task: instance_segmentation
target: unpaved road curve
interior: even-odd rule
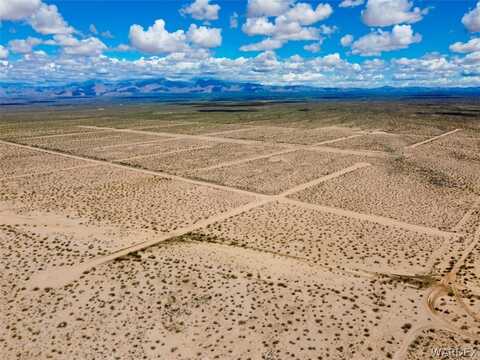
[[[458,272],[468,257],[473,251],[480,241],[480,225],[476,231],[470,244],[465,250],[459,260],[455,264],[450,272],[444,276],[444,278],[433,288],[428,297],[427,308],[433,315],[438,315],[435,309],[436,300],[443,294],[444,294],[450,290],[452,291],[458,304],[463,308],[466,313],[474,319],[474,321],[480,322],[480,319],[477,314],[473,313],[468,306],[463,300],[459,294],[456,284],[456,280]],[[478,336],[471,334],[467,336],[479,338]]]
[[[456,300],[466,313],[473,317],[475,321],[480,321],[477,314],[472,313],[459,295],[455,285],[456,276],[459,270],[469,255],[480,242],[480,226],[479,226],[470,245],[465,250],[460,258],[455,264],[451,271],[446,275],[426,293],[423,303],[425,312],[415,327],[410,330],[401,346],[394,356],[394,360],[404,360],[407,355],[408,348],[417,335],[422,331],[430,328],[441,329],[453,332],[466,337],[480,341],[480,336],[461,329],[446,319],[436,311],[436,305],[437,301],[441,296],[446,294],[449,290],[453,291]]]

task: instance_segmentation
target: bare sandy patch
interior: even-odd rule
[[[39,173],[43,173],[74,167],[89,165],[89,163],[81,160],[71,159],[51,154],[40,153],[34,150],[30,150],[4,144],[0,144],[0,180],[7,178]]]
[[[252,198],[230,192],[140,173],[133,171],[105,166],[92,167],[75,171],[58,173],[3,182],[0,201],[15,200],[16,210],[21,213],[37,210],[50,211],[66,215],[84,218],[90,223],[111,225],[115,224],[124,228],[158,232],[167,232],[247,203]]]
[[[427,168],[423,168],[417,164],[398,159],[384,164],[362,169],[358,171],[308,189],[290,197],[303,201],[346,209],[368,214],[374,214],[384,216],[414,224],[423,225],[443,229],[451,229],[463,216],[470,208],[475,199],[474,195],[467,189],[460,187],[451,179],[442,172],[431,171]]]
[[[90,157],[107,160],[123,160],[138,157],[148,156],[158,154],[199,149],[211,147],[216,143],[199,140],[189,139],[164,139],[160,140],[156,140],[145,143],[135,143],[130,145],[126,145],[105,147],[101,146],[87,151],[82,150],[83,154]]]
[[[225,137],[237,139],[244,139],[279,143],[308,144],[312,144],[344,137],[359,133],[352,128],[331,127],[311,129],[289,128],[262,126],[254,129],[245,131],[232,133],[223,135]]]
[[[436,236],[431,236],[378,224],[326,213],[289,204],[275,203],[266,205],[243,214],[194,232],[199,240],[256,249],[281,255],[303,259],[309,263],[332,269],[353,270],[359,269],[377,272],[408,274],[424,273],[430,271],[429,265],[432,255],[446,240]]]
[[[141,142],[168,139],[168,137],[163,137],[159,135],[144,134],[115,131],[97,131],[89,133],[80,134],[73,136],[51,137],[47,137],[27,139],[23,139],[18,142],[42,148],[67,152],[72,152],[78,154],[88,153],[91,148],[103,146]]]
[[[34,137],[53,136],[61,136],[66,135],[70,136],[74,134],[82,133],[95,132],[90,129],[82,129],[75,126],[74,125],[70,126],[56,122],[50,123],[43,121],[39,122],[21,121],[22,122],[11,124],[3,124],[0,128],[0,138],[18,141],[22,141],[26,138]]]
[[[162,171],[177,174],[185,174],[190,172],[195,169],[216,165],[226,162],[257,155],[273,153],[282,149],[281,147],[265,145],[248,145],[224,143],[218,143],[209,148],[186,151],[179,154],[161,154],[138,159],[127,160],[122,163],[156,171]]]
[[[345,149],[368,150],[394,153],[401,152],[407,146],[427,139],[427,137],[419,135],[397,134],[377,132],[372,134],[365,134],[364,136],[348,139],[331,144],[327,146],[330,146]]]
[[[192,176],[209,181],[247,190],[267,194],[277,194],[294,187],[350,166],[356,163],[368,160],[363,157],[303,150],[299,150],[292,152],[273,156],[240,164],[213,169],[200,170],[191,172]]]
[[[480,195],[480,137],[471,135],[462,131],[440,139],[436,141],[411,150],[408,156],[429,167],[445,173],[450,177],[463,186]]]
[[[419,290],[373,279],[349,278],[299,266],[292,260],[252,252],[247,249],[240,251],[217,245],[173,241],[114,262],[93,270],[68,287],[30,292],[20,289],[11,292],[5,297],[3,319],[6,326],[0,345],[4,354],[17,354],[25,358],[54,356],[87,359],[100,357],[189,359],[196,358],[290,358],[294,359],[317,358],[329,359],[352,358],[360,354],[367,354],[369,359],[389,359],[400,344],[410,317],[419,310]],[[13,256],[9,261],[17,261]]]
[[[477,340],[472,340],[468,338],[450,331],[442,329],[426,329],[419,334],[410,345],[405,360],[419,360],[449,358],[467,358],[478,359],[480,356],[480,342]]]
[[[187,134],[191,135],[200,134],[206,134],[216,132],[221,132],[233,130],[247,129],[251,128],[249,126],[245,126],[241,124],[227,124],[204,122],[200,122],[193,124],[182,124],[175,126],[153,126],[138,128],[136,129],[141,130],[155,132],[160,132],[180,134]]]

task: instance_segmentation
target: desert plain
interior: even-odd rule
[[[443,359],[449,349],[471,350],[480,360],[480,103],[476,101],[405,100],[400,102],[235,102],[159,104],[98,104],[67,106],[2,107],[0,119],[0,359],[354,359]]]

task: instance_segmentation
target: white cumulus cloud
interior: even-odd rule
[[[346,34],[348,35],[343,36],[340,40],[341,45],[344,47],[350,46],[352,43],[354,39],[354,37],[350,34]]]
[[[190,15],[193,19],[199,20],[210,21],[218,19],[218,14],[221,9],[219,5],[215,4],[209,4],[210,0],[196,0],[188,6],[181,9],[181,13],[185,15],[186,14]]]
[[[477,86],[480,79],[479,65],[480,61],[480,52],[474,52],[464,56],[459,55],[451,58],[437,53],[428,54],[420,58],[406,58],[387,60],[373,59],[358,63],[343,60],[338,53],[307,58],[292,56],[285,59],[277,58],[273,51],[265,51],[254,57],[239,57],[235,58],[215,57],[207,50],[200,48],[188,53],[173,53],[163,56],[142,57],[136,60],[119,59],[106,56],[71,56],[62,52],[55,55],[43,55],[35,52],[11,61],[0,60],[0,80],[42,82],[48,81],[67,82],[93,79],[116,80],[121,79],[171,77],[185,80],[201,76],[206,73],[219,79],[277,85],[298,84],[326,87],[372,87],[388,85],[397,86]]]
[[[242,27],[243,32],[250,36],[257,35],[268,35],[272,34],[275,30],[275,25],[269,21],[267,17],[258,17],[256,18],[247,18],[245,23]]]
[[[64,47],[64,52],[69,55],[93,56],[97,56],[101,54],[105,50],[107,49],[106,45],[98,39],[91,36],[90,38],[79,40],[76,45]]]
[[[381,27],[407,23],[410,24],[420,21],[428,11],[428,9],[421,9],[418,7],[413,7],[413,2],[408,0],[368,0],[365,10],[362,11],[362,18],[364,23],[369,26],[379,26]]]
[[[310,4],[304,3],[297,3],[294,7],[289,10],[285,15],[288,20],[293,22],[297,22],[303,25],[310,25],[323,20],[329,17],[333,12],[332,7],[328,4],[319,4],[314,11]]]
[[[462,59],[458,59],[458,63],[462,65],[466,65],[474,68],[470,70],[477,71],[478,73],[478,67],[480,64],[480,51],[476,51],[467,55]]]
[[[339,7],[345,8],[350,7],[354,7],[362,5],[364,2],[364,0],[343,0],[339,5]]]
[[[290,5],[296,0],[248,0],[248,17],[274,16],[278,16],[285,13],[289,9]]]
[[[283,41],[278,40],[269,38],[267,38],[257,43],[246,45],[240,47],[240,50],[245,52],[250,51],[262,51],[273,50],[281,48],[283,45]]]
[[[132,50],[130,46],[126,44],[121,44],[119,45],[112,50],[122,52],[127,52]]]
[[[313,27],[303,27],[300,23],[295,21],[291,21],[285,16],[280,16],[275,19],[274,38],[281,40],[316,40],[320,38],[320,29]]]
[[[323,24],[319,26],[309,26],[314,24],[330,17],[333,12],[331,5],[322,3],[317,4],[315,8],[310,4],[302,2],[297,3],[293,0],[249,0],[248,5],[248,15],[246,21],[242,27],[243,32],[250,36],[261,35],[269,37],[263,41],[250,45],[244,46],[244,49],[256,48],[263,48],[267,49],[270,45],[274,45],[271,50],[289,41],[303,41],[320,40],[322,35],[329,35],[337,31],[337,27]]]
[[[394,67],[394,80],[407,81],[412,81],[418,84],[424,81],[449,81],[462,70],[456,65],[440,54],[428,54],[420,58],[415,58],[411,59],[405,58],[391,60]],[[442,85],[449,85],[448,82]]]
[[[0,20],[20,20],[26,18],[30,16],[39,8],[41,4],[41,0],[0,0]]]
[[[142,26],[135,24],[130,27],[129,36],[131,45],[136,49],[146,53],[156,54],[163,53],[181,52],[186,50],[188,48],[186,42],[186,36],[183,30],[178,30],[171,33],[165,29],[165,21],[161,19],[154,21],[156,22],[145,31]]]
[[[471,32],[480,32],[480,1],[479,1],[474,9],[464,15],[462,19],[462,22],[467,29]]]
[[[321,51],[321,47],[323,42],[323,40],[320,41],[306,45],[304,46],[304,50],[314,53],[317,53]]]
[[[67,34],[71,33],[75,30],[68,25],[61,15],[58,11],[58,8],[54,5],[50,5],[42,4],[38,10],[28,19],[28,21],[35,31],[45,35],[52,34]]]
[[[331,35],[337,31],[338,31],[338,27],[334,25],[332,26],[330,26],[323,24],[319,26],[320,33],[324,35]]]
[[[248,36],[259,35],[273,35],[274,38],[278,40],[314,40],[319,39],[321,30],[321,29],[313,27],[304,27],[298,22],[289,20],[287,16],[281,15],[283,16],[276,17],[274,23],[270,22],[267,17],[248,18],[242,29]]]
[[[324,63],[327,65],[333,66],[340,65],[342,62],[342,60],[339,54],[337,53],[333,53],[335,54],[326,55],[323,59]]]
[[[465,43],[459,42],[454,43],[450,46],[450,50],[454,52],[461,53],[471,53],[476,51],[480,51],[480,38],[474,38]]]
[[[23,20],[30,24],[35,31],[41,34],[47,35],[64,34],[69,34],[74,32],[74,29],[65,21],[55,5],[48,5],[38,0],[0,0],[0,20],[9,20],[16,21]]]
[[[210,28],[203,26],[198,27],[194,24],[192,24],[189,29],[187,33],[187,37],[189,41],[196,45],[200,47],[207,48],[212,48],[221,46],[222,40],[221,29],[215,28]]]
[[[16,39],[9,41],[9,48],[12,52],[24,54],[33,52],[33,47],[34,47],[42,43],[40,39],[32,37],[28,37],[27,39]]]
[[[415,34],[410,25],[395,25],[391,32],[379,30],[373,32],[360,38],[351,44],[352,53],[366,56],[378,55],[382,52],[408,48],[412,44],[420,42],[422,38],[420,34]]]
[[[55,46],[56,45],[63,47],[63,52],[68,55],[87,56],[97,56],[101,55],[103,51],[107,50],[107,46],[103,42],[98,39],[94,37],[90,37],[85,39],[79,40],[70,35],[54,35]]]

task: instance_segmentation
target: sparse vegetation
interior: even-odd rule
[[[55,358],[170,359],[390,359],[403,352],[406,360],[427,359],[433,346],[478,345],[480,304],[480,269],[478,237],[480,207],[480,107],[479,103],[406,102],[232,103],[136,104],[94,106],[1,109],[0,123],[0,175],[0,357],[7,359]],[[430,328],[438,316],[457,333]],[[416,144],[457,128],[462,130],[412,148]],[[336,173],[359,163],[368,165],[343,173]],[[67,283],[52,287],[52,281],[65,276]]]

